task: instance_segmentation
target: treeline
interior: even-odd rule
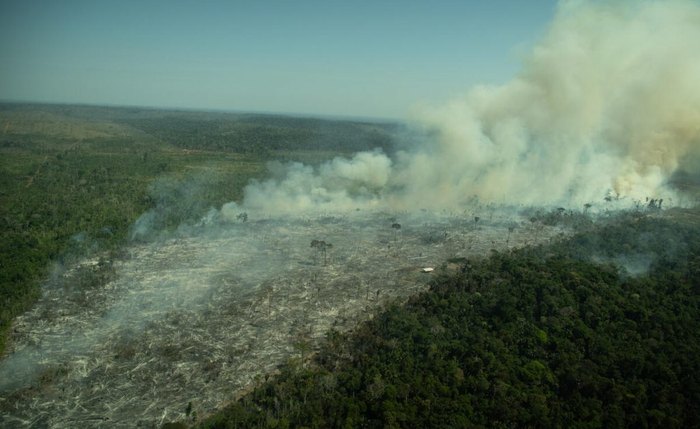
[[[130,125],[174,146],[191,149],[241,152],[269,156],[271,151],[290,150],[327,150],[351,153],[378,148],[388,152],[393,148],[396,125],[379,124],[364,122],[334,121],[305,118],[264,115],[228,115],[218,114],[201,117],[185,116],[174,114],[162,117],[136,118],[124,120]]]
[[[700,235],[697,212],[677,212],[680,222],[633,213],[556,245],[495,254],[487,259],[467,261],[460,273],[439,276],[428,292],[414,298],[404,305],[390,307],[350,335],[329,334],[328,340],[309,365],[291,364],[283,367],[280,375],[200,424],[199,428],[282,427],[448,427],[700,427]],[[612,260],[634,254],[648,255],[648,271],[634,276]]]

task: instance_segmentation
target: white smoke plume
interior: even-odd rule
[[[682,1],[648,2],[564,2],[548,32],[526,61],[522,72],[515,80],[501,87],[482,87],[472,91],[466,99],[428,113],[428,121],[441,132],[437,159],[418,159],[413,164],[416,169],[428,161],[436,165],[427,172],[434,182],[452,182],[456,188],[473,192],[486,199],[504,198],[524,202],[543,203],[567,200],[598,200],[609,189],[616,194],[636,198],[652,197],[664,193],[665,181],[679,165],[679,161],[700,144],[700,50],[696,48],[700,35],[700,9],[696,3]]]
[[[534,204],[582,204],[601,200],[607,196],[635,199],[673,197],[675,192],[667,186],[669,177],[682,165],[697,165],[700,143],[700,7],[696,1],[666,1],[562,2],[546,35],[528,55],[518,76],[503,86],[480,86],[447,106],[422,110],[416,117],[418,125],[431,136],[412,149],[391,157],[376,152],[356,154],[352,159],[337,159],[317,169],[301,165],[275,166],[272,179],[247,186],[243,208],[271,213],[379,207],[393,209],[458,207],[475,196],[486,202]],[[233,213],[241,207],[230,205],[225,208]]]
[[[283,165],[279,163],[272,163],[268,166],[272,177],[262,182],[254,181],[245,188],[245,207],[250,210],[274,213],[286,212],[296,213],[314,210],[328,211],[351,210],[359,206],[368,207],[380,205],[382,192],[386,187],[390,178],[392,164],[390,159],[381,152],[359,152],[350,159],[338,158],[322,165],[317,169],[298,163]],[[221,212],[225,215],[236,215],[238,208],[233,202],[224,206]]]

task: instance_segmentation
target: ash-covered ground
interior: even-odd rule
[[[348,330],[389,301],[401,300],[426,288],[432,274],[421,273],[423,267],[446,269],[445,262],[452,258],[487,256],[491,249],[502,250],[557,238],[567,231],[518,217],[511,211],[492,210],[476,220],[473,213],[381,213],[357,212],[308,218],[270,219],[195,227],[172,238],[130,246],[118,260],[86,260],[60,274],[60,281],[50,282],[36,307],[16,321],[9,353],[0,363],[0,427],[156,427],[164,422],[185,419],[189,402],[195,415],[202,416],[232,400],[287,360],[308,356],[330,329]],[[98,264],[109,264],[112,275],[97,287],[77,290],[74,285],[80,272]],[[326,251],[310,245],[314,239],[333,244]]]

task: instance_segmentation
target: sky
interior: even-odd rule
[[[466,93],[474,84],[504,84],[518,72],[522,57],[545,32],[557,6],[555,0],[367,1],[204,1],[0,0],[0,100],[166,107],[403,119],[418,106],[439,104]]]

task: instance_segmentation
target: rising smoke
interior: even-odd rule
[[[476,197],[482,202],[532,204],[582,204],[602,201],[606,196],[629,201],[660,197],[677,204],[676,192],[668,186],[669,177],[680,168],[693,169],[700,157],[700,42],[700,6],[692,1],[631,1],[597,2],[566,1],[561,4],[547,33],[524,61],[523,69],[516,78],[503,86],[480,86],[446,106],[422,110],[416,117],[416,125],[426,135],[421,144],[391,157],[379,152],[360,153],[349,159],[336,159],[316,169],[299,164],[273,166],[271,179],[250,184],[246,189],[243,208],[272,214],[316,210],[339,210],[373,207],[392,209],[431,208],[455,208]],[[221,211],[224,216],[236,213],[241,207],[230,203]]]
[[[482,202],[557,205],[601,202],[606,195],[625,199],[676,198],[667,180],[680,168],[693,173],[700,165],[700,9],[696,2],[680,1],[563,2],[545,37],[526,58],[521,73],[505,86],[480,86],[446,106],[423,110],[415,116],[417,143],[390,156],[379,151],[361,152],[349,158],[338,158],[317,167],[300,164],[270,164],[270,178],[248,184],[242,204],[229,203],[207,215],[202,224],[221,218],[237,221],[242,210],[267,215],[317,213],[363,209],[394,210],[459,208],[476,197]],[[213,183],[207,177],[190,186],[161,179],[150,189],[156,205],[133,225],[132,239],[146,243],[133,248],[134,257],[118,268],[117,280],[108,287],[117,291],[112,301],[103,303],[103,311],[86,310],[76,303],[73,313],[56,315],[59,320],[74,315],[76,321],[89,320],[85,327],[61,321],[44,341],[18,350],[0,365],[0,392],[31,381],[43,368],[43,363],[85,354],[110,338],[121,338],[123,330],[138,332],[167,312],[199,312],[215,300],[208,295],[222,291],[241,293],[292,268],[298,271],[311,238],[319,238],[316,227],[297,218],[293,226],[272,223],[249,229],[242,224],[205,228],[162,245],[148,242],[154,232],[204,209],[194,204],[200,191]],[[372,240],[378,230],[372,222],[365,232],[360,224],[356,230],[326,228],[337,248],[351,248],[347,240]],[[635,258],[617,261],[633,275],[646,271],[651,257],[642,253]],[[360,263],[347,269],[366,272]],[[201,240],[208,233],[219,241]]]

